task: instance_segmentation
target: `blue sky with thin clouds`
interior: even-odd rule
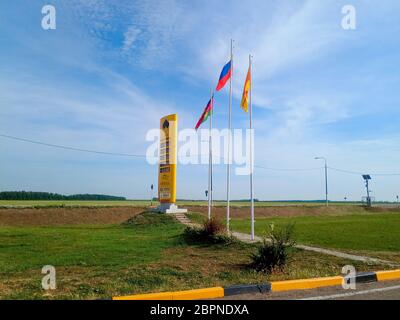
[[[256,165],[277,169],[299,168],[313,170],[299,171],[272,170],[257,168],[255,172],[255,197],[261,199],[324,199],[323,162],[314,160],[314,156],[326,156],[331,167],[365,173],[400,173],[400,76],[399,72],[400,50],[397,36],[400,30],[400,3],[396,1],[248,1],[98,1],[94,0],[46,1],[1,1],[0,8],[0,133],[60,145],[118,153],[144,154],[149,144],[145,139],[147,130],[157,127],[160,116],[177,112],[180,118],[180,128],[193,128],[209,98],[210,89],[215,86],[222,67],[229,58],[230,39],[235,38],[233,92],[233,124],[235,128],[246,128],[248,119],[239,106],[250,53],[254,56],[253,73],[253,91]],[[75,152],[0,138],[0,189],[44,191],[64,193],[104,193],[136,198],[149,198],[149,185],[156,182],[156,168],[141,159]],[[191,165],[178,167],[178,197],[202,199],[207,185],[207,165]],[[329,170],[330,198],[358,200],[365,194],[361,175]],[[400,176],[373,176],[371,188],[376,199],[393,201],[400,192]],[[214,125],[221,129],[227,127],[228,91],[224,89],[216,95]],[[44,31],[41,26],[42,8],[47,3],[56,7],[57,29]],[[248,176],[232,176],[232,198],[248,198]],[[356,30],[344,30],[341,25],[343,5],[354,5],[357,15]],[[215,167],[215,198],[225,198],[225,166]]]

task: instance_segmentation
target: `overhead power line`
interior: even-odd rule
[[[67,146],[42,142],[13,136],[8,135],[0,134],[0,136],[5,138],[26,142],[56,148],[70,150],[89,153],[108,155],[115,156],[120,156],[133,157],[144,158],[147,156],[143,155],[133,154],[122,153],[106,152],[102,151],[79,148],[78,148]]]
[[[328,167],[328,169],[335,171],[344,173],[348,174],[359,175],[363,175],[367,173],[374,176],[400,176],[400,173],[369,173],[368,171],[366,172],[360,172],[347,170],[335,168],[333,167]]]
[[[75,151],[82,152],[105,155],[116,156],[132,157],[139,158],[146,158],[146,155],[138,154],[118,153],[95,150],[80,148],[48,143],[43,142],[29,139],[22,138],[10,135],[0,134],[0,137],[19,141],[24,142],[56,148]],[[275,168],[267,167],[260,165],[254,165],[255,168],[257,168],[274,171],[311,171],[324,169],[324,167],[304,168]],[[328,167],[328,169],[339,172],[349,174],[358,175],[362,175],[367,172],[360,172],[342,169],[332,167]],[[370,175],[377,176],[400,176],[400,173],[369,173]]]
[[[10,135],[0,134],[0,137],[2,137],[14,140],[31,143],[44,146],[75,151],[91,153],[107,155],[118,156],[126,156],[133,157],[144,158],[147,156],[143,155],[133,154],[119,153],[107,152],[95,150],[86,149],[67,146],[55,144],[47,143],[39,141],[28,139],[12,136]],[[254,167],[273,171],[305,171],[318,170],[323,167],[313,168],[303,168],[299,169],[293,168],[272,168],[259,165],[255,165]],[[219,157],[222,159],[224,157]]]
[[[259,165],[254,165],[255,168],[259,168],[267,170],[276,171],[310,171],[323,169],[324,167],[305,168],[275,168],[267,167]]]
[[[330,167],[328,165],[328,169],[339,172],[344,173],[358,175],[360,175],[364,174],[364,173],[353,171],[341,169]]]

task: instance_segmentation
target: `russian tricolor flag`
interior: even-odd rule
[[[230,60],[223,68],[221,72],[220,76],[216,89],[216,91],[218,91],[222,89],[230,78],[232,73],[232,64]]]

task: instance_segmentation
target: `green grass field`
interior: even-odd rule
[[[179,235],[183,229],[181,225],[172,223],[167,218],[156,223],[147,225],[146,228],[134,228],[115,225],[85,226],[81,225],[60,227],[1,227],[0,232],[0,272],[22,271],[43,266],[43,262],[47,261],[53,265],[72,266],[86,265],[90,266],[117,267],[134,264],[146,263],[160,258],[162,250],[175,245],[174,237]]]
[[[335,275],[339,274],[342,266],[353,262],[342,259],[299,250],[295,250],[290,263],[284,273],[276,273],[270,276],[254,272],[248,266],[250,254],[255,250],[255,246],[237,243],[229,245],[208,245],[185,242],[182,236],[184,226],[178,223],[171,216],[146,214],[134,224],[110,225],[78,225],[43,227],[24,227],[6,226],[0,227],[0,299],[83,299],[106,298],[112,296],[147,292],[190,289],[212,286],[246,283],[262,283],[269,280],[276,280]],[[54,265],[57,273],[57,288],[54,292],[41,290],[41,268],[45,265]],[[374,266],[356,263],[357,269],[361,271],[383,269],[385,266]]]
[[[279,214],[285,213],[285,207],[273,216],[257,216],[257,209],[256,216],[255,231],[258,236],[264,236],[272,224],[277,227],[288,224],[295,224],[295,236],[298,243],[334,249],[341,251],[381,258],[400,264],[400,208],[374,208],[370,209],[359,206],[331,206],[327,208],[321,207],[316,210],[312,207],[299,209],[299,216],[283,216]],[[241,215],[241,217],[232,217],[231,224],[232,230],[250,234],[250,219]],[[198,213],[189,213],[190,218],[197,223],[204,221],[206,215]]]
[[[277,226],[291,223],[295,223],[295,234],[298,241],[303,244],[318,245],[322,247],[341,249],[375,251],[381,251],[400,252],[400,213],[390,213],[388,214],[366,214],[339,216],[320,216],[286,217],[260,218],[256,220],[255,228],[256,234],[263,235],[272,223]],[[250,233],[250,219],[233,219],[231,223],[233,229],[241,232]]]

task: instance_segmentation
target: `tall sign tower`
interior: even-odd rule
[[[177,158],[177,142],[178,120],[177,114],[171,114],[160,119],[160,135],[159,158],[158,181],[158,194],[160,205],[157,209],[157,211],[167,213],[184,213],[188,211],[185,209],[178,209],[176,202],[176,180]]]

